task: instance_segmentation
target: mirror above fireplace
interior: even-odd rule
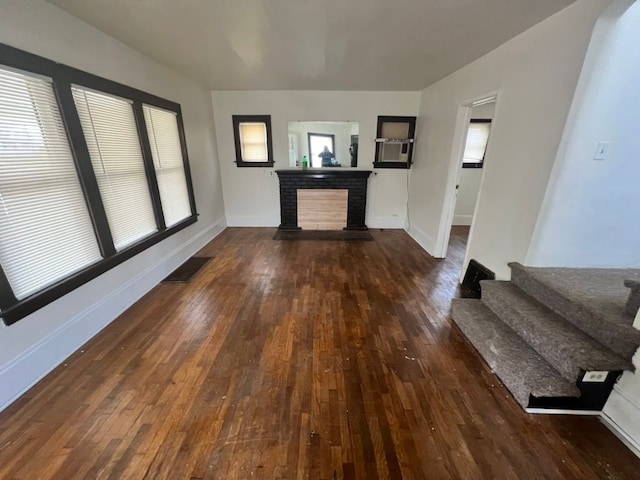
[[[289,148],[289,167],[300,167],[304,155],[309,159],[311,168],[352,167],[357,167],[358,155],[359,123],[347,121],[296,121],[288,123]]]

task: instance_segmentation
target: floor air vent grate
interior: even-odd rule
[[[176,282],[183,283],[190,282],[206,263],[210,261],[213,257],[192,257],[184,263],[163,280],[165,282]]]
[[[461,296],[464,298],[481,298],[481,292],[480,281],[485,280],[495,280],[495,273],[490,270],[472,258],[470,261],[461,285]]]

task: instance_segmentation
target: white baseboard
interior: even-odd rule
[[[223,231],[226,226],[222,220],[200,232],[91,306],[70,319],[58,328],[42,338],[4,366],[0,372],[0,411],[5,409],[93,337],[160,282],[167,275]]]
[[[534,408],[526,408],[525,411],[530,414],[538,414],[561,415],[591,416],[600,416],[602,411],[596,410],[574,410],[568,409]]]
[[[434,247],[435,243],[434,239],[419,228],[412,224],[407,231],[408,234],[425,250],[428,254],[433,255]]]
[[[454,215],[452,225],[455,226],[469,226],[472,224],[473,216],[474,215]]]
[[[226,220],[227,226],[232,227],[278,227],[280,224],[280,217],[278,216],[277,218],[268,216],[227,216]]]
[[[620,440],[638,457],[640,458],[640,445],[637,440],[632,437],[621,427],[612,419],[607,415],[603,413],[600,418],[601,422]]]
[[[228,227],[278,227],[280,223],[280,217],[276,218],[265,216],[230,216],[226,218]],[[369,228],[382,229],[403,229],[405,225],[405,217],[391,217],[376,217],[367,219],[366,223]]]
[[[624,388],[618,382],[615,386],[603,410],[602,420],[605,425],[617,435],[636,455],[640,457],[640,399],[635,395]],[[631,372],[625,372],[631,378]]]
[[[405,217],[395,216],[389,217],[374,217],[367,220],[366,224],[368,228],[383,229],[404,229],[406,221]]]

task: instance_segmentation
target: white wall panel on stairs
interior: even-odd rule
[[[629,447],[636,455],[640,456],[640,425],[640,406],[631,398],[623,394],[616,387],[610,397],[603,411],[603,421],[622,441],[626,443]]]
[[[603,410],[603,418],[606,424],[633,450],[636,455],[640,456],[640,374],[634,373],[627,371],[622,376],[618,383],[615,386]],[[640,371],[640,348],[632,359],[637,372]]]
[[[640,82],[640,3],[629,0],[617,0],[596,25],[548,186],[544,201],[527,257],[527,265],[542,266],[640,268],[640,190],[638,183],[640,176],[640,164],[637,153],[640,149],[640,90],[638,86]],[[603,160],[594,158],[599,142],[610,142],[607,158]]]

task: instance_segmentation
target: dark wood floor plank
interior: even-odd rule
[[[301,242],[272,240],[274,229],[229,228],[198,253],[214,257],[190,284],[160,284],[0,415],[0,478],[23,479],[312,479],[352,479],[639,478],[640,462],[595,418],[526,415],[449,319],[451,298],[456,295],[468,228],[453,229],[447,260],[431,259],[404,231],[372,231],[374,242]]]

